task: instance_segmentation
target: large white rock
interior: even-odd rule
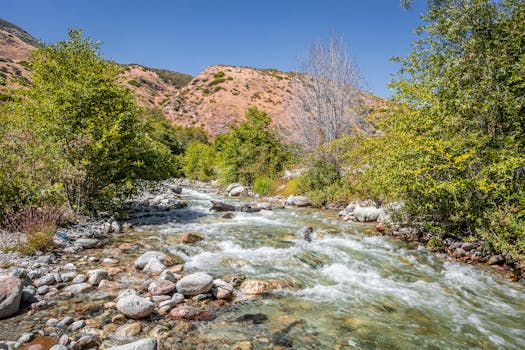
[[[184,277],[176,283],[177,292],[182,294],[186,296],[192,296],[200,294],[207,293],[211,289],[213,282],[213,278],[206,273],[202,272],[198,272]]]
[[[10,316],[17,312],[19,310],[23,287],[21,280],[13,276],[8,275],[6,276],[0,276],[0,319]]]
[[[292,195],[286,200],[285,205],[288,205],[300,207],[304,207],[311,206],[312,203],[311,200],[304,196],[298,196]]]
[[[226,191],[228,193],[233,190],[233,189],[237,187],[241,187],[243,185],[239,183],[232,183],[227,186]]]
[[[235,187],[230,191],[229,192],[229,196],[233,196],[235,197],[242,196],[246,196],[248,195],[248,191],[246,187],[242,186],[237,186],[239,187]]]
[[[136,295],[130,295],[118,299],[116,306],[117,309],[128,318],[137,319],[143,318],[149,316],[154,310],[154,304],[147,299]]]
[[[363,207],[357,206],[354,210],[352,214],[354,218],[358,221],[363,222],[370,222],[377,221],[378,218],[381,213],[381,209],[374,207]]]

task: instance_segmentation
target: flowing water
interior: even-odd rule
[[[369,225],[341,222],[334,214],[310,209],[278,209],[268,213],[235,213],[234,219],[222,219],[222,213],[209,213],[210,199],[239,204],[237,200],[186,188],[182,195],[190,207],[178,211],[168,222],[145,226],[139,229],[159,233],[169,251],[184,258],[186,272],[206,271],[216,277],[244,276],[269,281],[284,281],[284,286],[260,298],[248,298],[222,313],[213,322],[199,322],[198,336],[204,341],[211,342],[226,339],[233,343],[250,339],[254,348],[263,348],[271,343],[291,346],[295,349],[525,349],[525,288],[470,265],[453,262],[442,262],[421,246],[391,240],[374,234]],[[183,232],[199,232],[207,238],[195,246],[173,244]],[[256,313],[265,314],[269,320],[257,324],[235,321],[239,316]],[[313,226],[315,239],[309,244],[295,232],[305,226]]]

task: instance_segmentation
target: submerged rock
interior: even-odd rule
[[[195,321],[208,320],[212,319],[216,316],[214,314],[208,311],[201,310],[191,306],[185,305],[181,305],[172,310],[169,314],[172,318],[178,319],[197,320]]]
[[[202,272],[198,272],[184,277],[177,282],[176,286],[178,292],[186,296],[192,296],[200,294],[207,293],[211,289],[213,282],[213,278],[206,273]]]
[[[180,239],[180,243],[186,244],[190,244],[198,242],[204,240],[204,236],[198,233],[190,232],[182,235]]]
[[[9,276],[0,276],[0,319],[2,318],[9,317],[19,311],[22,294],[23,290],[23,286],[21,280],[16,277],[7,275]]]
[[[171,281],[163,279],[158,279],[150,284],[148,288],[148,290],[151,294],[156,296],[169,294],[170,293],[176,289],[176,284]]]
[[[249,295],[258,295],[262,294],[268,290],[269,289],[269,285],[267,282],[259,280],[253,279],[249,279],[251,280],[247,280],[243,281],[240,287],[242,293]]]

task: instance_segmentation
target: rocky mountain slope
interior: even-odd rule
[[[236,67],[221,65],[215,65],[207,68],[194,77],[188,85],[180,89],[173,100],[164,107],[164,114],[176,124],[186,126],[201,127],[211,135],[215,135],[226,132],[231,124],[236,124],[243,120],[246,111],[249,107],[254,106],[267,112],[272,118],[275,126],[288,127],[286,118],[287,102],[293,94],[292,80],[295,73],[284,72],[273,69],[258,69],[246,67]],[[377,110],[386,106],[386,101],[378,97],[363,93],[362,97],[364,108]]]
[[[253,106],[265,111],[273,118],[274,126],[288,127],[286,115],[287,102],[293,94],[292,81],[295,73],[283,72],[273,69],[260,69],[219,65],[208,67],[193,78],[189,75],[163,69],[148,68],[137,64],[124,65],[119,79],[122,84],[133,91],[139,103],[147,107],[162,109],[165,116],[175,124],[186,126],[201,127],[212,136],[228,131],[230,124],[237,124],[244,119],[246,110]],[[39,46],[39,42],[24,30],[4,20],[0,20],[0,101],[9,98],[7,87],[16,87],[29,82],[30,76],[27,64],[31,52]],[[362,98],[366,109],[377,110],[386,107],[386,101],[375,96],[363,93]]]
[[[27,61],[32,53],[41,43],[21,28],[7,21],[0,19],[0,101],[8,98],[7,87],[16,87],[28,83],[30,76],[27,66]],[[185,85],[191,80],[191,76],[169,70],[150,68],[134,64],[125,65],[119,79],[123,85],[132,90],[141,104],[148,107],[160,108],[174,97],[180,87]]]

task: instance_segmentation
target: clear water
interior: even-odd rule
[[[441,262],[432,253],[417,245],[394,241],[371,234],[370,226],[342,222],[332,214],[309,209],[282,209],[267,213],[235,213],[234,219],[222,219],[222,213],[209,213],[210,198],[236,204],[236,200],[185,188],[182,195],[190,206],[180,211],[166,223],[150,226],[146,229],[158,232],[171,252],[184,258],[186,271],[206,271],[216,277],[238,275],[270,281],[284,280],[289,286],[275,290],[261,298],[248,299],[235,305],[230,312],[221,313],[216,321],[199,323],[199,332],[201,340],[211,342],[220,339],[227,339],[232,342],[251,340],[256,349],[284,341],[295,349],[525,349],[525,288],[470,265],[453,262]],[[205,241],[193,246],[174,244],[183,232],[198,232],[206,237]],[[235,318],[248,313],[264,313],[269,320],[257,325],[235,322]],[[306,225],[313,226],[315,239],[310,243],[304,241],[296,232]]]

